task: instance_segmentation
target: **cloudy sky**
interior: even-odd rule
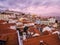
[[[55,16],[53,15],[57,16],[58,15],[59,17],[60,13],[60,0],[0,0],[0,9],[6,9],[18,11],[22,11],[22,12],[36,14],[45,16],[46,14],[46,16],[50,15]]]

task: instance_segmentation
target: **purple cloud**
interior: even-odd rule
[[[5,8],[3,9],[8,9],[12,10],[21,11],[28,13],[32,13],[45,15],[51,14],[52,16],[52,14],[55,15],[52,13],[58,13],[59,12],[60,14],[60,0],[0,0],[0,9]],[[56,14],[56,15],[57,15],[58,14]]]

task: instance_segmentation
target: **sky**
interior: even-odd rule
[[[0,9],[4,9],[3,10],[7,9],[17,11],[22,11],[22,12],[34,14],[46,16],[60,16],[60,0],[0,0]]]

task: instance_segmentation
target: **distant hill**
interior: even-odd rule
[[[60,21],[60,16],[56,16],[56,19]]]
[[[53,16],[58,20],[60,21],[60,13],[51,13],[47,15]]]
[[[60,18],[60,13],[48,13],[50,14],[46,14],[44,15],[51,16],[59,16]]]

